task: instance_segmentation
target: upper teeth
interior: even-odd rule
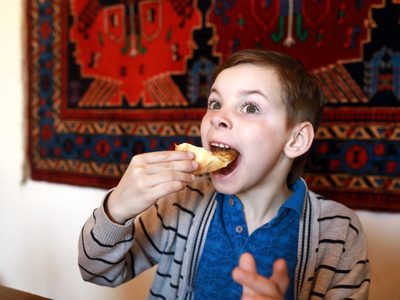
[[[226,145],[217,143],[211,143],[212,146],[223,148],[230,149],[230,147]]]

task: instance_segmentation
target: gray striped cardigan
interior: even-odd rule
[[[101,285],[115,287],[133,278],[143,271],[157,264],[158,266],[148,299],[193,299],[196,274],[210,223],[216,207],[215,190],[209,180],[203,178],[188,186],[185,190],[162,199],[140,216],[122,226],[111,222],[107,217],[102,206],[95,210],[82,229],[79,241],[79,266],[83,279]],[[367,241],[358,218],[353,211],[338,203],[324,198],[307,190],[300,224],[295,284],[295,299],[367,299],[370,280],[370,266],[367,256]]]

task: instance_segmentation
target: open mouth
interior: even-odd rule
[[[230,163],[224,168],[214,171],[213,173],[220,175],[227,175],[233,172],[237,167],[239,163],[241,155],[239,151],[239,155]],[[216,143],[212,142],[210,148],[211,152],[221,151],[234,150],[238,151],[237,150],[232,148],[229,146],[224,144]]]

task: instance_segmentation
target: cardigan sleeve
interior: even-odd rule
[[[104,203],[111,192],[110,190],[105,196],[100,207],[96,209],[83,226],[79,237],[78,250],[78,261],[81,274],[83,279],[90,282],[101,285],[115,287],[127,281],[135,276],[135,268],[133,265],[133,247],[135,235],[135,228],[134,219],[130,220],[124,225],[120,225],[113,222],[107,217],[104,208]],[[142,267],[151,267],[152,263],[146,257],[142,263]],[[136,255],[144,256],[143,250]]]
[[[368,299],[369,287],[371,275],[370,265],[368,259],[368,249],[367,240],[358,217],[353,211],[342,205],[333,201],[327,200],[319,200],[323,202],[321,205],[321,214],[318,220],[320,231],[317,253],[318,258],[314,277],[309,279],[313,281],[313,284],[310,295],[310,299]]]
[[[160,262],[161,256],[165,255],[173,257],[175,250],[175,237],[178,233],[173,226],[165,225],[164,217],[168,219],[168,224],[174,224],[177,218],[179,205],[176,204],[173,197],[169,197],[162,199],[142,214],[122,225],[112,222],[105,213],[104,202],[110,194],[106,194],[101,206],[94,211],[92,215],[86,222],[82,229],[79,239],[78,261],[81,274],[84,280],[100,285],[114,287],[118,286],[132,279],[136,276]]]
[[[115,287],[133,278],[158,263],[156,278],[158,285],[176,286],[178,281],[183,258],[186,248],[186,242],[194,216],[200,202],[204,195],[204,190],[209,188],[209,181],[198,180],[183,191],[173,194],[161,199],[144,213],[129,221],[124,226],[114,223],[108,219],[104,209],[104,203],[110,192],[105,197],[101,206],[94,211],[83,227],[79,239],[79,252],[78,260],[82,278],[96,284]]]

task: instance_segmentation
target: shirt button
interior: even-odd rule
[[[236,227],[236,232],[239,233],[243,232],[243,227],[239,225],[239,226]]]
[[[231,197],[231,199],[229,199],[229,203],[232,207],[234,205],[234,201]]]

